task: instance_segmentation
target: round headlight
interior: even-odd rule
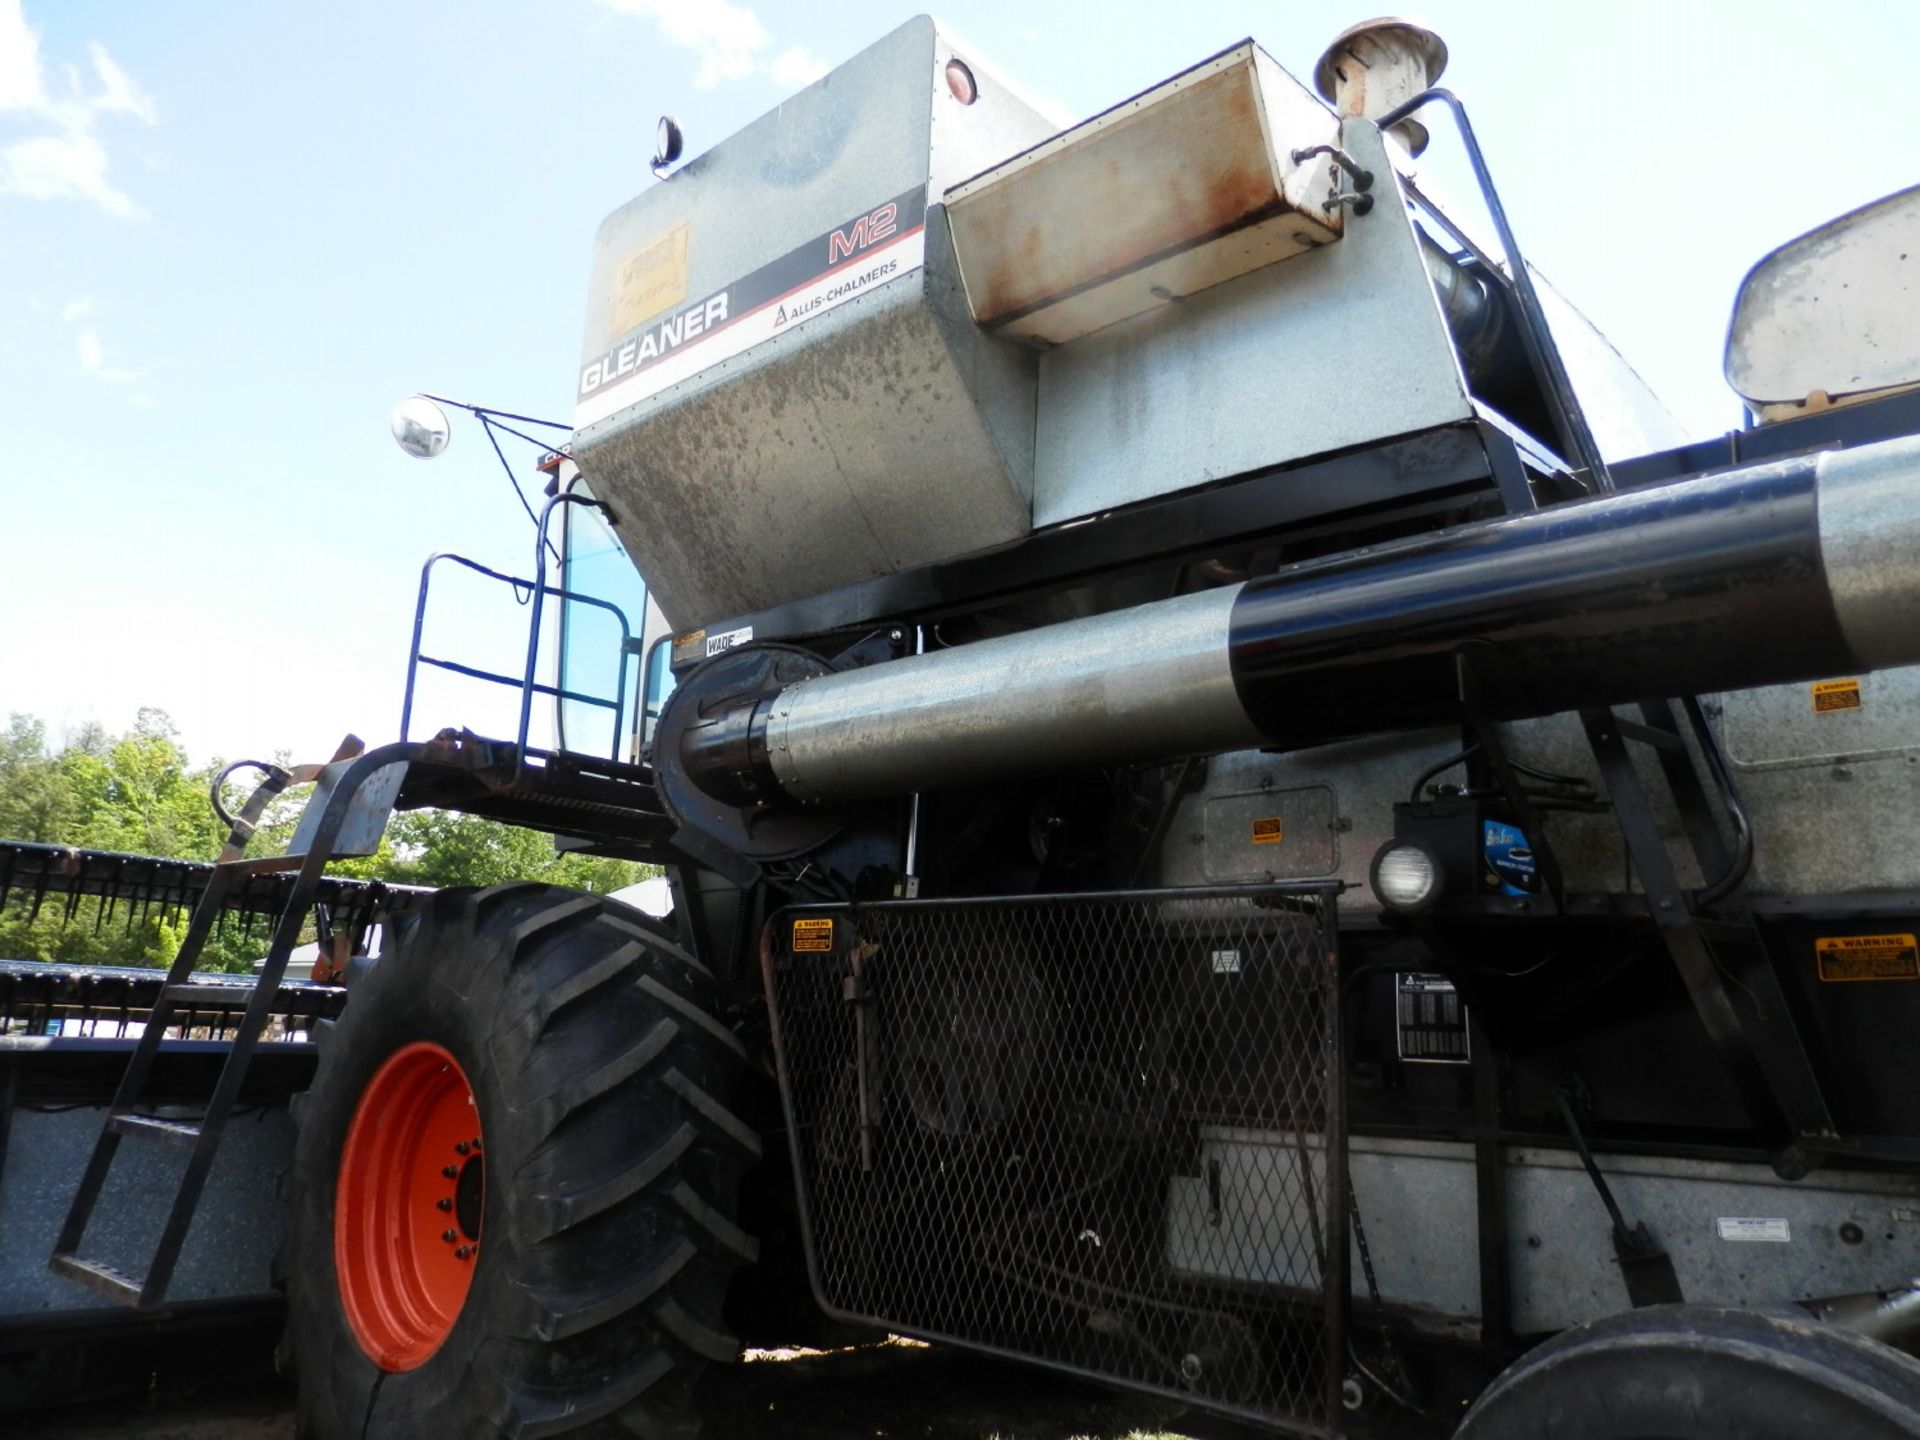
[[[1383,904],[1397,910],[1413,912],[1426,908],[1438,897],[1442,887],[1441,869],[1437,857],[1425,846],[1415,842],[1397,840],[1389,842],[1378,851],[1371,866],[1372,888]]]
[[[682,129],[676,118],[670,115],[663,115],[658,120],[656,130],[656,149],[651,166],[656,175],[680,159],[684,148],[684,138]]]

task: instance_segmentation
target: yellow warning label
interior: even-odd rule
[[[618,266],[614,281],[608,339],[615,338],[641,326],[652,317],[684,300],[687,292],[687,262],[690,222],[683,222],[630,253]]]
[[[799,918],[792,921],[791,949],[795,953],[823,953],[832,951],[834,942],[834,921],[830,918]]]
[[[1280,844],[1284,838],[1282,819],[1277,817],[1254,818],[1251,828],[1251,839],[1253,844]]]
[[[1920,979],[1920,949],[1913,934],[1889,934],[1827,937],[1816,937],[1815,946],[1819,977],[1823,982],[1842,982]]]
[[[1860,709],[1862,705],[1860,682],[1853,678],[1817,682],[1810,687],[1814,713],[1826,713]]]
[[[704,654],[706,635],[704,628],[680,635],[675,637],[672,644],[671,663],[676,667],[690,660],[701,658]]]

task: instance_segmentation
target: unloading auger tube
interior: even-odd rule
[[[1293,748],[1458,718],[1458,654],[1470,654],[1488,715],[1511,720],[1658,695],[1695,694],[1799,681],[1920,662],[1920,439],[1908,437],[1557,506],[1300,564],[1265,578],[854,670],[824,674],[719,707],[692,675],[671,703],[708,711],[687,719],[677,755],[694,785],[725,804],[831,803],[1069,767],[1151,761],[1258,746]]]

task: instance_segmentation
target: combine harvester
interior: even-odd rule
[[[1581,1440],[1920,1436],[1920,1092],[1910,1076],[1920,980],[1920,189],[1850,213],[1760,261],[1734,306],[1726,371],[1753,424],[1688,444],[1632,371],[1524,261],[1431,32],[1379,21],[1339,37],[1307,87],[1249,41],[1062,133],[930,22],[916,19],[615,212],[598,235],[575,423],[539,525],[564,535],[565,569],[514,580],[533,596],[522,676],[420,654],[414,660],[522,689],[517,737],[445,731],[267,777],[210,873],[175,972],[145,984],[138,1039],[10,1038],[0,1288],[12,1351],[49,1371],[59,1336],[270,1301],[275,1246],[304,1435],[691,1435],[695,1379],[794,1312],[997,1354],[1187,1403],[1194,1418],[1283,1434]],[[371,850],[395,805],[464,808],[668,868],[671,918],[552,888],[321,894],[328,858]],[[221,990],[191,973],[199,935],[263,884],[280,918],[259,987]],[[386,935],[340,987],[285,983],[285,960],[317,900]],[[291,856],[242,857],[266,798],[317,781]],[[106,868],[14,851],[37,888],[122,895]],[[1431,193],[1414,156],[1464,152],[1481,193],[1460,207]],[[588,575],[617,550],[645,577],[645,612],[589,595]],[[395,428],[416,454],[445,444],[445,415],[413,401]],[[553,700],[557,745],[531,744],[533,706]],[[557,608],[558,665],[539,653]]]

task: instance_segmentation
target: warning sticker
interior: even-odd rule
[[[705,656],[706,630],[700,629],[676,636],[672,642],[671,665],[676,668]]]
[[[683,222],[630,253],[619,265],[615,277],[610,319],[607,329],[609,338],[619,336],[640,327],[655,316],[685,300],[687,292],[687,263],[690,222]]]
[[[1467,1012],[1453,984],[1443,975],[1407,971],[1396,975],[1396,1023],[1398,1056],[1402,1061],[1422,1063],[1468,1064],[1471,1060]]]
[[[1790,1222],[1784,1218],[1718,1217],[1715,1223],[1719,1238],[1724,1241],[1751,1243],[1791,1243]]]
[[[1815,943],[1819,979],[1828,982],[1846,982],[1920,979],[1920,949],[1913,934],[1872,935],[1817,937]]]
[[[1860,681],[1854,677],[1818,682],[1811,686],[1812,707],[1815,713],[1830,713],[1863,708]]]
[[[1253,844],[1275,844],[1282,843],[1284,839],[1284,831],[1281,816],[1255,818],[1251,825],[1251,840]]]
[[[834,921],[829,917],[817,918],[799,918],[792,921],[791,948],[794,953],[824,953],[832,951],[834,940]]]

